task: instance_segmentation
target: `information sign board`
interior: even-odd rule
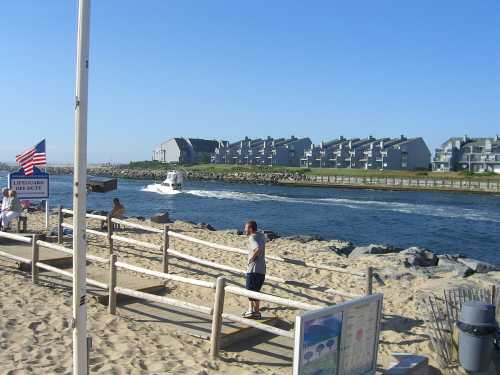
[[[375,374],[377,361],[379,334],[383,295],[376,294],[325,308],[308,312],[296,317],[293,375],[370,375]]]
[[[49,199],[49,174],[41,171],[41,170],[35,167],[33,175],[25,175],[23,169],[21,169],[8,175],[8,185],[10,190],[15,190],[19,199]]]

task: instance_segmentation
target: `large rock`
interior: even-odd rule
[[[438,265],[438,259],[436,255],[430,251],[423,248],[417,247],[411,247],[400,252],[400,255],[403,255],[404,259],[403,260],[403,264],[407,267],[432,267]]]
[[[400,250],[388,245],[378,244],[371,244],[366,246],[360,246],[353,249],[349,256],[351,258],[356,258],[361,257],[367,255],[374,255],[383,254],[396,253],[400,251]]]
[[[283,239],[301,242],[301,243],[305,243],[315,241],[321,241],[324,239],[320,236],[316,235],[296,235],[292,236],[289,236],[283,237]]]
[[[197,225],[195,225],[199,228],[204,229],[211,231],[216,231],[216,228],[211,225],[212,224],[202,222],[201,223],[197,223]]]
[[[464,278],[474,274],[475,271],[457,260],[460,259],[460,255],[443,254],[445,255],[438,255],[438,267],[450,272],[452,272],[455,276]]]
[[[351,242],[347,241],[335,240],[330,240],[332,241],[328,241],[328,246],[324,247],[326,248],[321,248],[320,251],[324,251],[333,252],[337,254],[338,255],[348,257],[355,247],[354,246]]]
[[[151,216],[150,221],[156,223],[161,224],[165,224],[170,222],[170,220],[168,212],[161,212],[163,213],[158,213]]]
[[[459,258],[456,260],[472,270],[477,273],[485,273],[498,270],[498,267],[490,263],[478,260],[467,258]]]
[[[273,231],[269,230],[264,230],[262,231],[266,239],[266,241],[271,241],[275,239],[280,238],[279,234]]]
[[[135,219],[139,221],[145,221],[145,217],[143,216],[132,216],[129,218],[134,219]]]
[[[403,271],[392,269],[394,268],[383,268],[378,275],[381,280],[401,280],[410,281],[416,278],[417,276],[413,273],[406,270],[401,270]]]
[[[234,235],[243,235],[243,231],[236,229],[228,229],[224,231],[226,232],[226,233]]]

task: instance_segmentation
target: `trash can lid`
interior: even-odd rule
[[[486,303],[477,301],[470,301],[463,304],[460,314],[459,321],[464,324],[482,327],[488,326],[492,327],[496,327],[497,325],[495,317],[495,306],[491,304]]]

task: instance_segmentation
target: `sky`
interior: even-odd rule
[[[150,159],[152,151],[161,142],[173,136],[194,137],[235,141],[244,137],[266,137],[309,136],[315,143],[338,137],[377,137],[422,136],[432,150],[451,136],[493,136],[500,133],[500,0],[466,0],[289,1],[94,0],[92,4],[89,87],[88,162],[124,162]],[[77,0],[24,0],[2,2],[0,29],[0,161],[13,162],[16,155],[46,137],[49,164],[73,161]]]

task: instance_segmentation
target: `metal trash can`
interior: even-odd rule
[[[495,305],[477,301],[471,301],[463,304],[457,324],[459,331],[459,360],[461,365],[466,371],[473,372],[480,372],[488,370],[492,357],[492,352],[494,347],[493,342],[497,329],[497,325],[495,317]]]

